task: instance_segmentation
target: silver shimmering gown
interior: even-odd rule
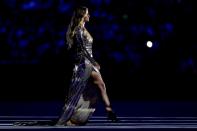
[[[92,51],[92,45],[93,41],[92,37],[88,34],[87,30],[83,28],[77,27],[76,32],[74,38],[74,43],[71,50],[72,50],[72,55],[74,62],[74,66],[72,78],[71,83],[69,88],[68,97],[67,97],[65,105],[63,109],[63,113],[62,113],[58,122],[57,125],[65,125],[68,120],[72,121],[73,123],[80,124],[85,124],[95,111],[95,104],[97,100],[97,89],[88,81],[91,73],[93,71],[95,71],[99,73],[99,70],[94,66],[96,62],[93,58]]]

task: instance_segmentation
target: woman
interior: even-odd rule
[[[92,37],[85,27],[85,23],[89,21],[90,16],[88,10],[88,8],[84,7],[78,7],[74,12],[70,23],[67,32],[67,42],[68,48],[72,58],[74,66],[72,80],[69,89],[68,97],[67,97],[65,106],[64,106],[62,115],[60,117],[56,125],[84,125],[88,120],[95,110],[94,106],[97,100],[96,92],[99,91],[106,107],[106,110],[108,114],[108,119],[114,121],[118,121],[116,116],[111,107],[109,99],[106,90],[105,84],[102,79],[100,72],[100,67],[98,63],[94,60],[92,52],[92,47],[93,39]]]

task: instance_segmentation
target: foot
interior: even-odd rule
[[[113,122],[119,122],[119,120],[116,115],[116,113],[111,110],[112,111],[107,111],[107,119],[112,121]]]
[[[67,121],[66,125],[69,126],[77,126],[77,124],[76,124],[69,120],[70,121]]]

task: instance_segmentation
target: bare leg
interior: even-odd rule
[[[91,73],[91,77],[93,78],[93,83],[99,88],[101,92],[101,96],[105,105],[105,109],[106,109],[108,115],[108,119],[113,121],[114,122],[118,122],[119,120],[116,115],[114,111],[113,113],[110,103],[106,90],[105,83],[104,83],[100,74],[100,73],[94,71]]]
[[[106,89],[105,84],[100,74],[101,73],[98,73],[94,71],[91,73],[91,77],[93,78],[93,83],[99,88],[101,92],[101,96],[106,108],[106,111],[112,111],[111,105],[110,104],[109,97],[108,97]]]

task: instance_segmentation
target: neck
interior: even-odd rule
[[[82,22],[81,24],[81,28],[82,26],[84,29],[85,25],[85,22]]]
[[[87,23],[83,21],[82,22],[81,21],[79,25],[81,28],[85,28],[85,23]]]

